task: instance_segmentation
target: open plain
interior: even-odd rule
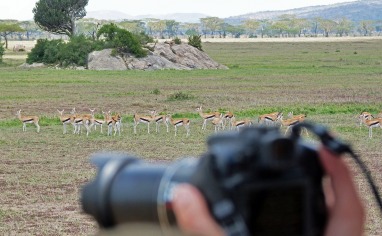
[[[195,109],[202,105],[204,111],[233,111],[238,119],[249,118],[256,124],[259,114],[277,111],[307,114],[307,120],[328,126],[335,135],[350,143],[368,166],[379,187],[382,188],[382,146],[382,128],[373,129],[373,138],[368,138],[368,129],[365,125],[359,126],[358,115],[365,110],[375,115],[382,111],[382,38],[359,38],[355,40],[337,41],[306,41],[204,42],[203,49],[215,60],[229,67],[229,70],[159,71],[82,71],[50,68],[36,69],[22,69],[17,66],[24,62],[25,54],[7,51],[0,69],[0,235],[89,235],[98,231],[95,221],[82,213],[79,198],[81,186],[95,176],[96,170],[88,161],[91,154],[102,151],[114,151],[130,153],[150,162],[168,163],[185,156],[199,157],[206,150],[205,139],[215,131],[209,123],[206,131],[201,131],[202,121]],[[74,106],[79,113],[88,113],[90,108],[95,108],[96,117],[102,118],[102,110],[122,114],[123,128],[121,136],[107,136],[105,130],[101,135],[99,128],[88,135],[74,135],[70,126],[68,134],[63,134],[57,111],[64,109],[67,114]],[[132,119],[134,112],[146,115],[154,109],[163,114],[171,114],[175,117],[188,117],[191,121],[191,132],[188,138],[181,126],[176,137],[172,126],[167,134],[163,124],[160,128],[160,133],[156,133],[154,123],[148,135],[146,125],[140,123],[136,136],[133,132]],[[382,219],[365,178],[350,158],[345,157],[354,172],[357,186],[367,210],[366,235],[382,235]],[[23,115],[39,115],[41,130],[39,134],[33,125],[27,126],[26,132],[22,132],[22,125],[15,115],[20,108]]]

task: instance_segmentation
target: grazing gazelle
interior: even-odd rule
[[[299,119],[301,122],[304,121],[307,116],[306,114],[293,115],[293,112],[289,112],[288,114],[288,118]]]
[[[160,122],[163,122],[165,124],[167,129],[167,134],[169,131],[169,125],[165,115],[158,115],[157,111],[155,110],[151,111],[150,112],[153,120],[156,124],[156,132],[159,133],[159,126]]]
[[[259,116],[258,121],[260,124],[269,125],[275,125],[277,121],[279,121],[282,115],[282,112],[272,112],[274,113],[264,114]]]
[[[203,113],[202,110],[202,106],[199,106],[201,107],[196,108],[196,110],[202,118],[203,120],[202,130],[205,130],[206,129],[207,121],[212,120],[215,118],[219,118],[220,116],[220,112]]]
[[[67,131],[66,126],[67,124],[71,124],[75,127],[73,123],[74,119],[74,115],[65,115],[63,114],[64,110],[64,109],[61,111],[57,109],[57,110],[60,115],[59,117],[61,122],[62,122],[63,126],[63,134],[66,134]]]
[[[173,119],[171,115],[167,115],[166,118],[169,123],[173,126],[174,126],[175,134],[174,136],[177,136],[177,127],[180,126],[184,126],[186,130],[186,136],[189,136],[190,130],[190,120],[187,118],[185,118]]]
[[[247,119],[236,121],[235,117],[231,120],[232,126],[234,129],[235,127],[237,131],[239,131],[241,127],[250,126],[252,126],[253,123],[252,122],[250,119]]]
[[[281,125],[287,127],[285,133],[286,134],[290,128],[302,122],[304,122],[305,116],[303,117],[292,118],[284,120],[282,115],[280,118]],[[307,129],[302,129],[305,130],[306,134],[309,136]],[[301,132],[303,132],[302,130]]]
[[[134,134],[136,134],[136,128],[139,123],[146,123],[148,127],[148,133],[150,133],[150,124],[153,120],[152,116],[144,116],[140,115],[135,112],[134,113],[134,117],[133,115],[134,123]]]
[[[29,123],[33,123],[36,127],[38,133],[40,130],[39,121],[39,117],[37,116],[22,116],[21,114],[21,110],[18,110],[16,114],[17,118],[22,122],[23,126],[23,130],[25,133],[26,129],[26,124]]]
[[[219,131],[220,129],[224,129],[224,120],[223,115],[225,114],[221,113],[220,117],[216,118],[215,118],[210,122],[214,125],[215,129],[215,133]]]

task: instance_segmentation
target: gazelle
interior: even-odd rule
[[[279,121],[282,115],[282,112],[274,112],[272,113],[260,115],[258,119],[258,123],[266,125],[275,125],[277,121]]]
[[[81,124],[82,126],[83,124],[87,131],[87,133],[86,135],[88,136],[90,131],[89,126],[91,118],[91,115],[87,114],[83,115],[80,115],[76,114],[76,111],[74,107],[71,112],[71,113],[74,117],[73,123],[75,128],[73,133],[76,134],[80,134],[81,132]]]
[[[166,126],[167,130],[167,134],[169,131],[169,127],[168,120],[167,120],[165,115],[158,115],[157,111],[155,110],[151,111],[150,112],[153,120],[156,124],[156,132],[159,133],[159,126],[160,122],[163,122]]]
[[[173,119],[171,115],[167,115],[166,118],[169,123],[174,126],[175,134],[174,136],[177,136],[177,127],[180,126],[184,126],[184,127],[186,130],[186,136],[189,136],[190,130],[190,120],[187,118],[185,118]]]
[[[25,133],[26,129],[26,124],[32,123],[36,126],[38,134],[40,130],[39,121],[39,117],[37,116],[22,116],[21,114],[21,110],[20,110],[16,112],[16,114],[17,118],[22,122],[23,126],[23,130]]]
[[[293,115],[293,112],[289,112],[288,115],[289,118],[292,119],[297,119],[301,122],[304,121],[307,116],[306,114]]]
[[[214,125],[215,129],[215,133],[221,129],[223,129],[224,125],[224,121],[223,114],[224,116],[223,112],[220,116],[221,117],[215,118],[210,122]]]
[[[66,126],[67,124],[71,124],[75,127],[73,123],[74,121],[74,117],[75,119],[74,115],[70,114],[71,115],[65,115],[63,114],[64,110],[64,109],[61,111],[57,109],[57,110],[60,115],[59,117],[61,122],[63,125],[63,134],[66,134],[67,131]]]
[[[303,120],[296,118],[292,118],[284,120],[283,117],[284,116],[281,116],[279,121],[281,122],[281,125],[287,127],[285,133],[286,135],[288,131],[291,127],[292,127],[302,122],[303,122]],[[308,132],[305,128],[305,130],[308,135]]]
[[[236,118],[235,117],[233,113],[229,111],[225,113],[223,117],[224,122],[223,123],[223,129],[225,129],[225,125],[226,127],[228,123],[228,127],[231,131],[232,127],[232,119]]]
[[[250,119],[246,119],[237,121],[236,120],[234,117],[231,121],[232,123],[232,127],[236,129],[238,131],[240,131],[240,128],[243,127],[248,126],[252,126],[253,123],[252,122]]]
[[[95,131],[97,126],[100,126],[100,132],[103,133],[103,124],[105,124],[105,119],[99,119],[95,118],[95,117],[94,113],[95,109],[89,109],[91,112],[90,127],[89,126],[90,131],[91,129],[94,125]]]
[[[364,121],[365,125],[369,127],[369,138],[372,138],[372,129],[375,127],[381,127],[382,129],[382,118],[377,118],[375,119],[367,120],[366,118]]]
[[[150,124],[153,120],[152,116],[144,116],[140,115],[135,112],[133,117],[134,123],[134,134],[136,134],[136,128],[139,123],[143,123],[147,124],[148,128],[148,135],[150,132]]]
[[[212,120],[215,118],[219,118],[220,114],[220,112],[203,113],[202,110],[202,106],[201,106],[197,108],[196,109],[196,110],[202,118],[203,120],[202,130],[205,130],[206,128],[207,121]]]
[[[114,114],[116,115],[111,115],[110,110],[109,112],[110,114],[109,114],[113,120],[115,120],[117,126],[116,127],[119,132],[121,131],[122,125],[122,116],[118,113]]]
[[[358,118],[360,122],[359,125],[360,128],[363,122],[364,123],[366,124],[365,122],[366,120],[370,120],[374,119],[373,115],[369,112],[362,112],[359,116]],[[378,115],[377,117],[379,117]]]
[[[120,137],[121,134],[122,120],[122,117],[117,113],[116,115],[112,116],[109,110],[109,114],[114,123],[114,137],[118,131]]]
[[[120,135],[120,130],[121,126],[119,120],[120,118],[118,114],[113,118],[112,114],[111,116],[111,111],[107,112],[102,111],[102,112],[104,116],[104,121],[106,124],[108,128],[107,135],[110,136],[112,135],[113,127],[114,129],[114,137],[116,134],[118,130],[119,133],[119,137]]]

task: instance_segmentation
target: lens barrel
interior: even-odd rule
[[[170,226],[176,223],[171,207],[172,191],[173,187],[182,182],[188,182],[197,162],[191,159],[187,159],[168,165],[156,165],[145,163],[136,158],[124,155],[103,153],[92,156],[92,162],[98,166],[99,170],[96,179],[92,182],[84,186],[82,190],[82,202],[83,210],[94,217],[101,227],[107,228],[119,224],[137,222],[158,223],[162,226]]]

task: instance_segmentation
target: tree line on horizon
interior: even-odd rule
[[[205,38],[259,38],[270,37],[274,38],[295,37],[328,37],[359,36],[377,36],[381,35],[382,29],[382,20],[363,20],[356,22],[352,21],[346,17],[342,17],[335,20],[318,17],[310,19],[304,18],[300,18],[292,14],[284,14],[275,19],[249,19],[243,20],[238,24],[230,24],[224,19],[217,17],[210,17],[200,18],[200,23],[183,23],[172,20],[165,20],[149,18],[138,20],[123,20],[119,21],[84,18],[86,14],[85,6],[87,5],[89,0],[68,0],[56,1],[53,6],[50,0],[39,0],[33,9],[34,17],[34,21],[0,20],[0,40],[4,38],[6,49],[8,40],[34,40],[42,38],[56,39],[57,38],[69,38],[76,35],[83,35],[94,40],[98,30],[104,25],[112,23],[123,29],[136,34],[144,33],[156,39],[163,39],[186,38],[193,35],[199,35]]]

